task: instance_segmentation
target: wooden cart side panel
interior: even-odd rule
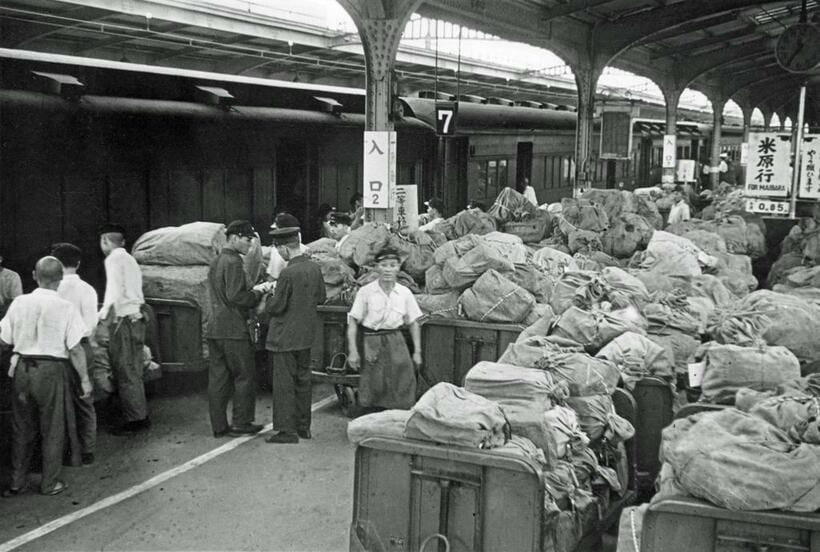
[[[638,452],[637,461],[637,472],[638,483],[642,490],[650,492],[653,487],[661,466],[659,455],[663,428],[667,427],[673,421],[673,395],[670,386],[663,381],[652,378],[648,378],[637,383],[632,393],[637,405],[637,415],[634,422],[636,447]]]
[[[715,523],[711,518],[661,512],[654,511],[650,508],[645,515],[641,539],[641,552],[654,552],[658,551],[669,552],[715,552]]]
[[[454,379],[457,356],[455,346],[456,327],[451,327],[425,324],[422,328],[422,359],[424,364],[423,373],[424,377],[419,382],[425,389],[440,382],[445,382],[458,384]],[[423,392],[420,387],[419,391]]]
[[[155,318],[157,343],[159,351],[159,360],[164,371],[176,371],[185,372],[205,370],[207,365],[203,358],[203,346],[201,316],[199,308],[194,305],[179,301],[163,300],[151,298],[146,298],[146,302],[153,310]]]

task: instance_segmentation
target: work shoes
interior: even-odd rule
[[[24,494],[29,490],[25,487],[20,488],[11,488],[5,489],[2,493],[2,498],[11,498],[19,496]]]
[[[111,432],[115,435],[128,435],[137,433],[143,431],[147,431],[151,425],[149,418],[143,418],[145,419],[127,422],[116,428]]]
[[[273,435],[272,435],[266,439],[266,443],[279,444],[295,444],[299,442],[299,438],[296,434],[290,433],[279,432]]]
[[[88,466],[94,463],[95,459],[94,453],[82,453],[81,456],[82,463],[84,466]]]
[[[223,429],[225,430],[218,431],[214,431],[213,434],[214,438],[219,438],[226,437],[230,435],[230,429]]]
[[[313,438],[309,429],[307,430],[301,430],[297,431],[297,434],[299,438],[310,440],[309,439]]]
[[[55,485],[50,490],[41,491],[41,494],[49,496],[53,496],[61,493],[67,489],[68,485],[61,481],[57,481]]]
[[[258,433],[262,430],[264,426],[260,424],[246,424],[248,425],[236,426],[231,426],[229,432],[231,436],[238,437],[236,436],[252,435]]]

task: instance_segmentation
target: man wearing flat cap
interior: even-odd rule
[[[241,255],[247,255],[257,234],[249,221],[237,220],[230,223],[226,229],[227,242],[217,257],[211,262],[208,278],[211,296],[212,312],[206,330],[209,349],[209,377],[208,390],[210,419],[214,437],[235,436],[259,433],[263,426],[254,423],[256,399],[255,360],[255,345],[252,340],[248,323],[251,309],[259,303],[262,297],[262,290],[250,289],[246,278]],[[232,424],[228,424],[226,409],[231,397],[233,401]]]
[[[287,266],[287,262],[281,256],[275,247],[271,249],[269,265],[266,272],[270,280],[277,280],[283,269]],[[289,213],[279,213],[275,218],[271,228],[271,235],[277,228],[291,228],[300,226],[298,219]],[[300,245],[300,250],[305,254],[308,250],[307,246],[301,243],[301,235],[299,235]]]
[[[335,247],[338,252],[344,242],[348,237],[350,233],[352,221],[351,217],[347,213],[337,212],[332,212],[330,216],[330,231],[331,237],[337,241]]]
[[[300,247],[300,229],[296,227],[279,227],[271,232],[274,248],[288,265],[280,272],[274,294],[268,297],[265,309],[270,318],[266,346],[271,358],[273,378],[273,426],[277,432],[265,440],[270,443],[297,443],[300,438],[311,439],[311,385],[310,350],[314,340],[316,328],[321,325],[316,306],[325,302],[325,287],[320,267],[303,253]]]
[[[376,259],[377,280],[360,288],[348,316],[348,363],[360,372],[359,403],[365,407],[377,407],[391,409],[408,409],[416,403],[416,368],[421,366],[421,330],[418,321],[422,313],[411,291],[396,280],[401,263],[398,251],[388,247],[379,252]],[[409,327],[414,349],[412,358],[402,332],[403,327]],[[360,330],[363,334],[363,350],[359,352],[358,337]]]
[[[98,314],[98,320],[108,328],[109,338],[108,348],[124,423],[114,430],[114,434],[127,434],[146,430],[150,427],[143,378],[143,350],[146,332],[146,326],[142,311],[144,303],[141,271],[136,261],[126,250],[125,231],[121,225],[107,224],[100,228],[100,247],[105,256],[106,285],[102,309]]]

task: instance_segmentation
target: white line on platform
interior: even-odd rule
[[[236,438],[208,452],[185,463],[153,477],[137,485],[99,501],[89,506],[59,518],[4,543],[0,544],[0,552],[8,552],[83,518],[133,497],[166,481],[193,469],[217,457],[238,447],[244,443],[257,437],[259,434]],[[331,395],[312,404],[311,411],[315,412],[336,401],[336,395]],[[272,430],[272,424],[267,424],[261,432]]]

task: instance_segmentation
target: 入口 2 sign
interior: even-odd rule
[[[391,191],[396,182],[396,131],[364,131],[363,200],[364,208],[386,209],[391,207]]]

